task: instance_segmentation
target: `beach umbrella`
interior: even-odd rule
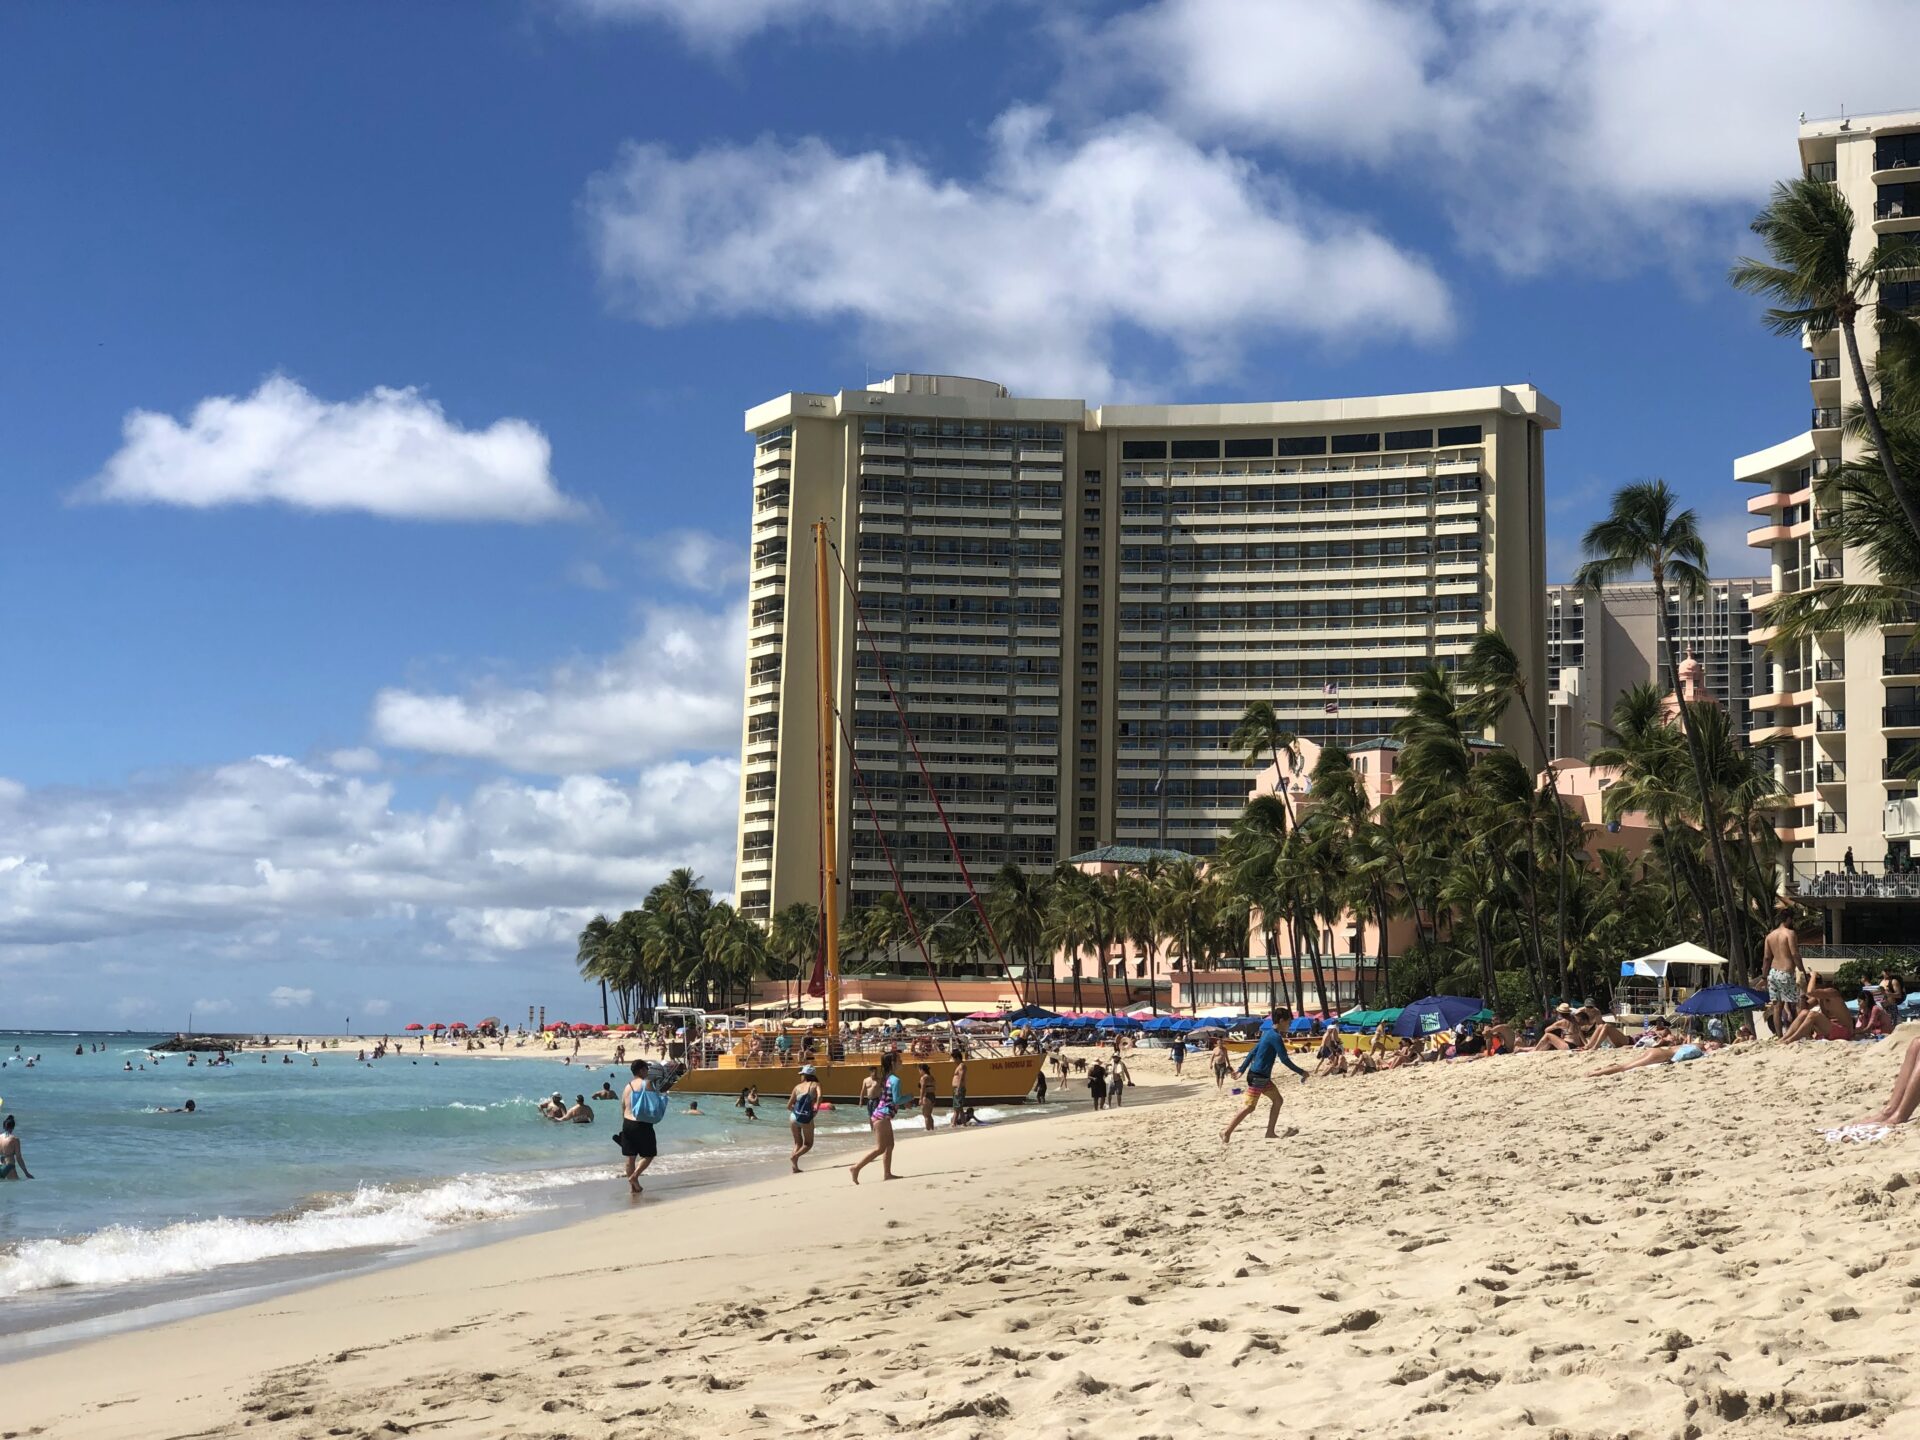
[[[1764,1008],[1767,1003],[1766,993],[1745,985],[1723,984],[1704,988],[1680,1003],[1676,1008],[1679,1013],[1691,1015],[1722,1015]]]
[[[438,1031],[445,1030],[447,1027],[444,1022],[433,1022],[428,1028],[434,1031]]]
[[[488,1027],[499,1028],[502,1023],[499,1017],[488,1016],[476,1023],[481,1027]]]
[[[1403,1038],[1431,1034],[1452,1029],[1460,1023],[1473,1019],[1483,1010],[1483,1002],[1477,997],[1431,996],[1408,1004],[1393,1025],[1393,1034]]]
[[[411,1032],[424,1030],[426,1027],[419,1022],[410,1022],[403,1028],[407,1031]]]
[[[1311,1033],[1313,1029],[1313,1021],[1305,1016],[1297,1016],[1289,1024],[1288,1031],[1292,1034],[1304,1034]]]
[[[1125,1015],[1110,1015],[1096,1022],[1095,1028],[1102,1031],[1113,1032],[1129,1032],[1138,1031],[1143,1028],[1142,1022]]]
[[[1059,1018],[1055,1013],[1043,1007],[1033,1004],[1027,1004],[1011,1012],[1005,1017],[1014,1020],[1049,1020]]]

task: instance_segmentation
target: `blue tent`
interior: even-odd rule
[[[1095,1028],[1102,1031],[1115,1032],[1128,1032],[1139,1031],[1144,1028],[1142,1022],[1130,1016],[1124,1015],[1109,1015],[1096,1022]]]
[[[1303,1016],[1296,1016],[1290,1023],[1288,1028],[1289,1034],[1311,1034],[1314,1029],[1314,1023],[1310,1018]]]
[[[1052,1020],[1058,1018],[1057,1014],[1035,1004],[1027,1004],[1003,1017],[1014,1023],[1031,1020]]]
[[[1691,1015],[1720,1015],[1762,1009],[1767,1003],[1766,993],[1744,985],[1721,984],[1705,988],[1690,996],[1676,1007],[1679,1013]]]
[[[1406,1005],[1393,1026],[1392,1033],[1402,1038],[1433,1034],[1452,1029],[1462,1022],[1474,1019],[1483,1009],[1482,1001],[1477,997],[1431,996]]]

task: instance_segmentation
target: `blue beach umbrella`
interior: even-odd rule
[[[1720,1015],[1762,1009],[1768,1003],[1766,994],[1754,988],[1742,985],[1722,984],[1702,989],[1677,1005],[1678,1013],[1693,1015]]]
[[[1472,1019],[1482,1011],[1483,1003],[1478,997],[1431,996],[1406,1005],[1393,1025],[1392,1033],[1401,1038],[1432,1034],[1452,1029],[1462,1022]]]
[[[1142,1022],[1130,1016],[1122,1015],[1109,1015],[1096,1022],[1095,1028],[1102,1031],[1114,1032],[1129,1031],[1140,1031],[1143,1027]]]

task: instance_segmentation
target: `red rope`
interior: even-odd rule
[[[921,952],[949,1025],[954,1021],[939,981],[939,977],[926,942],[922,935],[904,887],[862,771],[854,754],[852,739],[847,730],[845,720],[836,707],[836,717],[840,733],[847,741],[849,763],[887,862],[891,877],[916,946]]]
[[[881,676],[929,797],[932,801],[972,904],[981,921],[1018,1002],[1024,1007],[1026,1000],[1019,982],[1014,978],[1008,961],[962,856],[957,839],[924,761],[876,640],[867,623],[856,592],[837,545],[829,540],[853,614],[877,662]]]

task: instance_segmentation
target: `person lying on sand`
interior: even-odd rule
[[[1906,1123],[1920,1106],[1920,1040],[1909,1042],[1886,1105],[1877,1111],[1851,1123],[1851,1126],[1882,1125],[1898,1125]]]
[[[1783,1042],[1792,1043],[1812,1038],[1846,1040],[1854,1037],[1853,1017],[1829,978],[1813,972],[1809,980],[1807,1009],[1793,1021],[1782,1038]]]
[[[1634,1059],[1593,1071],[1594,1076],[1614,1075],[1633,1069],[1672,1063],[1684,1063],[1701,1058],[1710,1051],[1722,1048],[1719,1042],[1708,1041],[1704,1044],[1684,1043],[1667,1046],[1653,1046],[1639,1051]]]

